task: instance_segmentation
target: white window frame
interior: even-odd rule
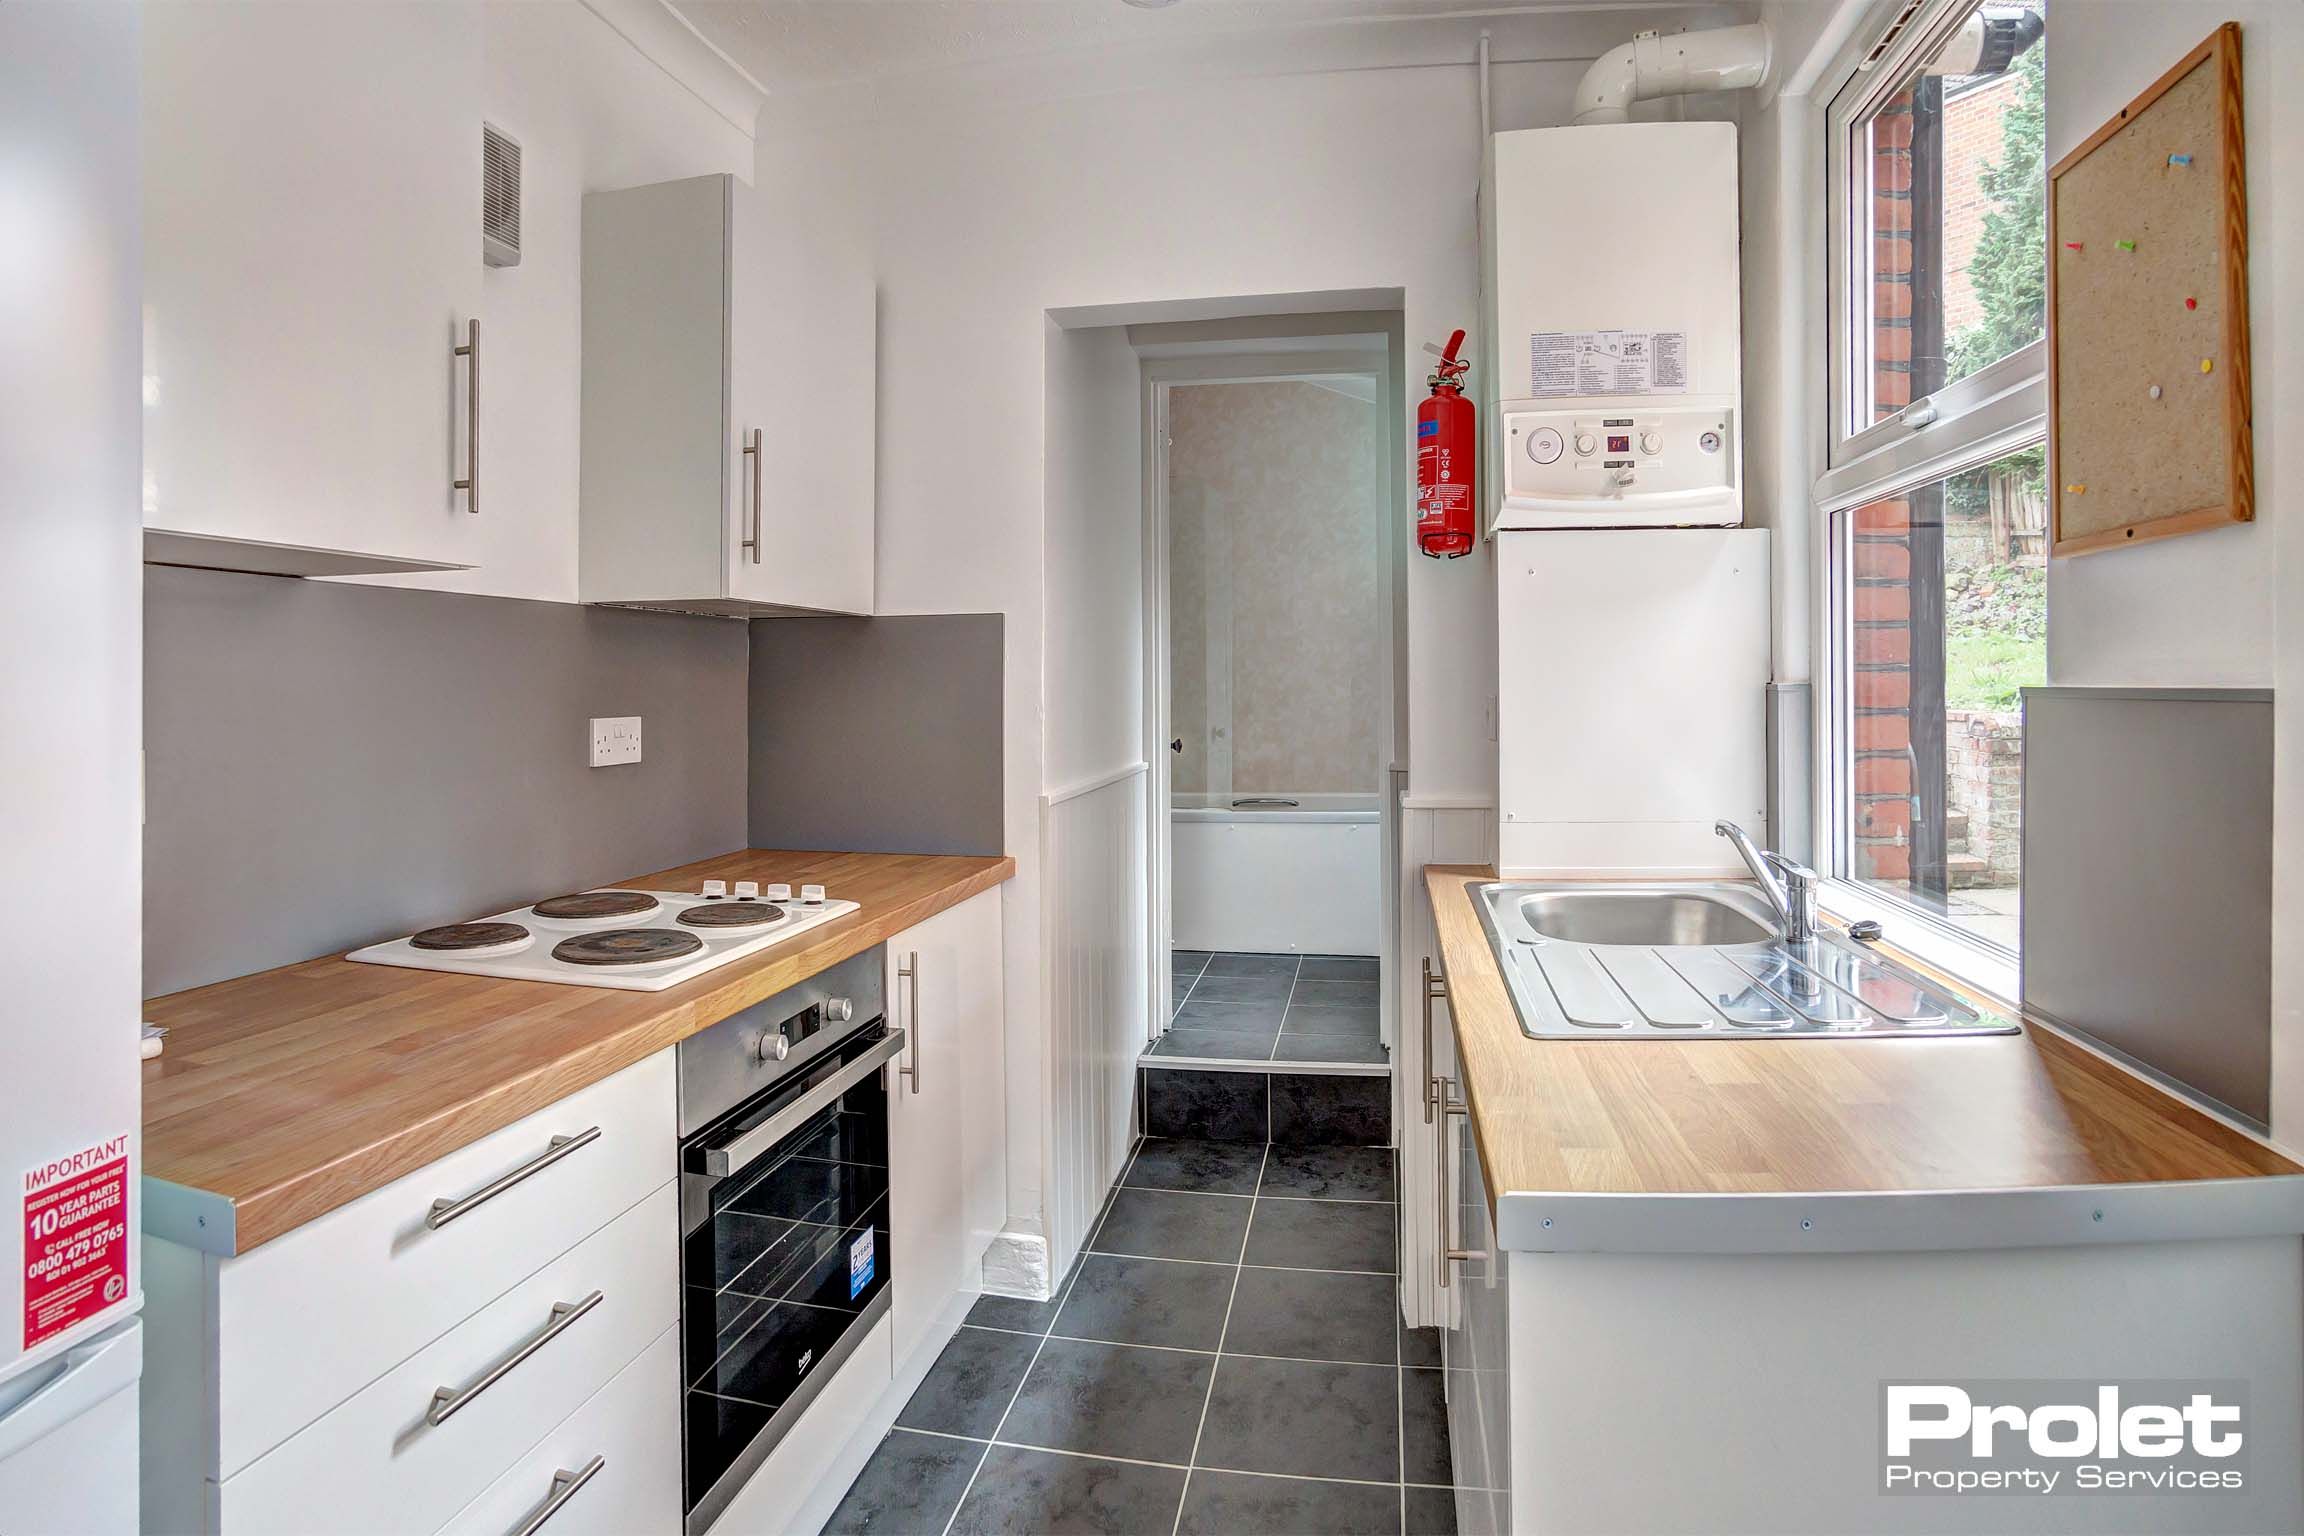
[[[1937,0],[1912,13],[1906,0],[1886,0],[1837,61],[1817,99],[1827,103],[1815,119],[1826,140],[1827,219],[1826,223],[1827,359],[1822,467],[1813,487],[1812,507],[1825,529],[1816,605],[1824,686],[1815,691],[1814,850],[1824,878],[1819,900],[1837,918],[1879,920],[1892,944],[2003,999],[2016,999],[2021,991],[2017,956],[1918,904],[1854,880],[1853,689],[1849,514],[1857,507],[1987,463],[2044,439],[2046,428],[2046,343],[2037,341],[1875,423],[1859,423],[1856,384],[1871,361],[1871,240],[1863,219],[1872,205],[1868,184],[1857,197],[1851,154],[1854,126],[1902,87],[1907,72],[1953,34],[1982,0]],[[1867,64],[1877,41],[1902,20],[1895,45]]]

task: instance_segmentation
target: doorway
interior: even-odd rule
[[[1388,1067],[1393,1027],[1388,1002],[1395,761],[1395,657],[1400,494],[1395,423],[1396,327],[1347,335],[1228,337],[1221,350],[1133,335],[1146,375],[1147,710],[1155,957],[1148,1062],[1364,1072]]]

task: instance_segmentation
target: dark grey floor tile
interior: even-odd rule
[[[1131,1188],[1119,1189],[1090,1247],[1096,1251],[1145,1257],[1231,1264],[1238,1262],[1251,1211],[1251,1202],[1232,1197]]]
[[[1292,975],[1240,976],[1204,974],[1192,989],[1192,1001],[1265,1002],[1286,1002],[1294,985]]]
[[[1455,1493],[1452,1488],[1410,1487],[1405,1490],[1405,1536],[1457,1536]]]
[[[1403,1477],[1409,1483],[1446,1484],[1452,1481],[1452,1464],[1441,1370],[1415,1369],[1401,1372],[1401,1418],[1403,1433]]]
[[[1178,949],[1172,951],[1172,966],[1179,969],[1187,968],[1197,970],[1205,966],[1211,956],[1211,952]]]
[[[1393,1488],[1341,1482],[1325,1482],[1204,1470],[1192,1473],[1177,1529],[1178,1536],[1348,1536],[1395,1536],[1400,1527],[1400,1512]]]
[[[1343,956],[1309,955],[1303,958],[1298,974],[1301,981],[1323,981],[1336,980],[1375,983],[1380,982],[1380,962],[1376,956]]]
[[[1376,1041],[1380,1036],[1380,1010],[1373,1006],[1351,1006],[1321,1003],[1309,1004],[1299,1002],[1287,1008],[1282,1029],[1291,1034],[1350,1037]]]
[[[1256,1190],[1266,1151],[1262,1144],[1180,1139],[1149,1138],[1142,1142],[1123,1179],[1126,1186],[1190,1191],[1214,1194],[1251,1195]]]
[[[1151,1056],[1262,1061],[1271,1059],[1278,1038],[1275,1030],[1250,1032],[1189,1027],[1180,1022],[1164,1034],[1151,1051]]]
[[[1254,1359],[1227,1355],[1220,1362],[1200,1442],[1200,1463],[1233,1470],[1376,1481],[1398,1480],[1398,1372],[1391,1367]]]
[[[1403,1323],[1401,1327],[1400,1350],[1401,1363],[1405,1366],[1440,1368],[1443,1363],[1441,1332],[1438,1328],[1410,1328]]]
[[[1384,1147],[1274,1147],[1268,1153],[1259,1190],[1261,1194],[1310,1198],[1384,1202],[1395,1199],[1392,1150]]]
[[[1387,1204],[1364,1204],[1325,1200],[1259,1198],[1246,1249],[1246,1264],[1320,1270],[1394,1273],[1396,1264],[1394,1208]]]
[[[1235,1271],[1230,1264],[1206,1264],[1095,1253],[1080,1259],[1078,1274],[1052,1331],[1068,1337],[1178,1349],[1215,1350],[1221,1339]],[[1233,1202],[1202,1196],[1212,1204]]]
[[[1281,1145],[1346,1145],[1379,1146],[1390,1145],[1392,1083],[1389,1077],[1281,1073],[1271,1076],[1271,1140]]]
[[[1226,1353],[1390,1365],[1396,1358],[1397,1281],[1391,1275],[1314,1273],[1294,1270],[1242,1268],[1222,1341]]]
[[[823,1536],[934,1536],[948,1523],[987,1448],[979,1443],[908,1433],[899,1429],[890,1432],[875,1451],[823,1529]]]
[[[1264,1073],[1155,1069],[1145,1072],[1144,1102],[1146,1131],[1154,1137],[1262,1143],[1268,1139],[1270,1098]]]
[[[1296,976],[1300,958],[1293,954],[1253,953],[1219,953],[1212,954],[1205,969],[1208,977],[1233,976]]]
[[[1180,1469],[1144,1466],[1000,1446],[991,1450],[952,1526],[951,1531],[1001,1536],[1031,1533],[1052,1536],[1165,1536],[1172,1528],[1186,1476]]]
[[[1337,1035],[1285,1033],[1278,1036],[1273,1060],[1281,1062],[1311,1062],[1382,1066],[1389,1062],[1389,1054],[1378,1038]]]
[[[969,1325],[1035,1334],[1047,1332],[1062,1298],[1038,1301],[984,1294],[974,1303],[965,1320]]]
[[[1300,980],[1294,990],[1295,1000],[1301,1004],[1374,1007],[1379,1005],[1378,982],[1371,980]]]
[[[1007,1441],[1083,1453],[1184,1464],[1191,1455],[1214,1361],[1211,1355],[1049,1339],[1010,1410],[1001,1435]]]
[[[1000,1418],[1031,1362],[1040,1341],[1030,1335],[963,1327],[954,1334],[897,1418],[898,1427],[991,1440],[998,1427]]]
[[[1196,995],[1181,1004],[1173,1021],[1182,1026],[1211,1029],[1277,1031],[1281,1028],[1286,1009],[1284,1000],[1256,1002],[1225,1002],[1204,1000]]]

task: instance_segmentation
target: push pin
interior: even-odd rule
[[[2066,493],[2073,495],[2084,495],[2086,489],[2085,485],[2076,483],[2066,485]]]
[[[2188,166],[2193,162],[2190,154],[2176,153],[2168,156],[2168,164],[2172,166]]]
[[[2151,399],[2156,400],[2162,398],[2162,387],[2155,383],[2149,386],[2148,394]]]
[[[2200,372],[2205,375],[2211,373],[2213,369],[2213,361],[2209,358],[2202,358],[2200,364]]]
[[[2065,244],[2066,248],[2075,251],[2080,251],[2084,249],[2083,242],[2077,241],[2067,241]]]
[[[2117,248],[2123,251],[2132,252],[2136,250],[2136,243],[2132,240],[2123,239],[2115,242]]]
[[[2189,296],[2183,301],[2187,310],[2196,310],[2198,306],[2198,298]]]

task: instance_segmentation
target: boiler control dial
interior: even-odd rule
[[[1540,427],[1530,434],[1527,441],[1527,450],[1533,462],[1546,465],[1554,463],[1561,457],[1564,445],[1561,433],[1553,427]]]
[[[1597,450],[1597,440],[1592,433],[1580,432],[1575,435],[1574,444],[1576,453],[1580,456],[1589,456]]]
[[[1655,455],[1662,451],[1663,442],[1660,434],[1651,430],[1642,433],[1640,437],[1640,449],[1644,454]]]

